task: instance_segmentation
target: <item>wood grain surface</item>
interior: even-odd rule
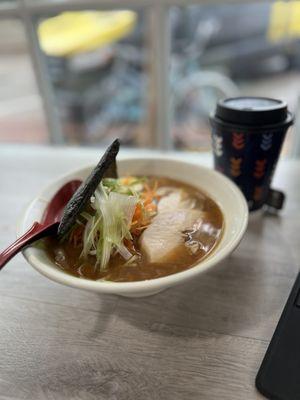
[[[67,399],[94,400],[175,400],[179,399],[238,400],[262,399],[254,387],[254,379],[299,268],[300,249],[298,239],[300,224],[300,191],[299,187],[300,161],[281,160],[275,177],[275,186],[287,192],[287,205],[279,216],[261,215],[252,216],[245,237],[237,250],[214,270],[189,283],[148,298],[131,299],[85,292],[60,285],[41,276],[27,264],[21,255],[13,259],[0,274],[0,400],[63,400]],[[40,189],[58,176],[82,165],[97,162],[102,150],[56,149],[37,147],[4,147],[0,148],[0,247],[3,248],[15,238],[15,227],[23,209]],[[174,156],[207,165],[211,164],[209,156],[175,154]]]

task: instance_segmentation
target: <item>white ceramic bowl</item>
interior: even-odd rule
[[[29,263],[43,275],[57,282],[74,287],[104,293],[108,293],[131,297],[139,297],[151,295],[191,279],[197,279],[199,275],[214,267],[234,250],[239,243],[246,229],[248,218],[248,208],[245,200],[239,189],[228,178],[213,170],[193,164],[166,158],[131,158],[118,160],[118,169],[120,174],[159,175],[170,177],[190,184],[203,190],[218,204],[222,211],[225,221],[224,233],[220,242],[209,256],[191,269],[168,276],[151,280],[123,283],[103,281],[95,281],[74,277],[60,270],[47,256],[43,250],[33,247],[26,249],[23,254]],[[40,195],[35,198],[25,211],[18,233],[22,234],[34,221],[40,219],[48,202],[56,191],[67,181],[73,179],[85,179],[93,167],[91,166],[73,172],[59,178],[43,190]]]

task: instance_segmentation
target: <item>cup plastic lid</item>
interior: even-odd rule
[[[275,99],[260,97],[236,97],[234,98],[228,98],[218,102],[216,110],[216,117],[219,118],[225,122],[234,124],[255,126],[260,125],[272,125],[276,124],[287,123],[289,119],[293,119],[291,115],[288,111],[287,105],[284,101]]]

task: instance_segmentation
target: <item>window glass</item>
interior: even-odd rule
[[[264,2],[233,4],[197,5],[185,7],[170,7],[170,19],[172,39],[171,70],[171,82],[173,111],[172,120],[172,133],[177,149],[208,149],[210,145],[210,131],[208,116],[219,98],[238,95],[250,95],[280,98],[286,100],[293,111],[297,110],[300,91],[300,2]],[[288,136],[285,151],[289,151],[292,145],[292,137]]]
[[[58,114],[62,129],[63,141],[67,143],[88,145],[99,144],[104,144],[118,135],[126,145],[133,145],[142,144],[144,136],[148,134],[146,130],[147,107],[146,103],[147,85],[147,52],[145,46],[145,19],[142,12],[127,10],[107,11],[103,12],[98,11],[87,11],[65,12],[51,17],[40,19],[37,23],[37,29],[40,45],[44,58],[54,96],[54,105]]]

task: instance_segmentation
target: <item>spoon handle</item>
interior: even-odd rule
[[[57,222],[47,225],[43,225],[35,221],[32,226],[19,238],[3,251],[0,255],[0,271],[6,263],[20,251],[27,246],[37,240],[50,235],[57,233],[59,223]]]

